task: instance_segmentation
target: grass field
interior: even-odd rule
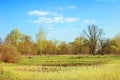
[[[0,80],[120,80],[120,57],[118,56],[106,56],[108,55],[101,56],[95,55],[97,56],[66,56],[62,55],[60,56],[33,56],[30,58],[22,57],[21,61],[18,63],[14,64],[2,63],[3,67],[3,74],[0,75]]]

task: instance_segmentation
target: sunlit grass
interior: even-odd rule
[[[106,60],[110,59],[111,60],[103,64],[97,65],[92,65],[88,66],[84,65],[80,66],[81,65],[77,66],[49,66],[33,65],[26,65],[10,64],[6,64],[5,62],[4,67],[4,71],[3,75],[0,76],[3,78],[5,79],[3,79],[2,80],[6,79],[4,80],[120,80],[120,61],[119,57],[110,57],[108,58],[109,57],[105,58],[104,59],[104,60],[108,59]],[[103,58],[101,58],[102,59],[103,61]],[[89,58],[88,60],[90,60]]]

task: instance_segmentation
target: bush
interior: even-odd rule
[[[21,54],[20,56],[20,54],[15,48],[7,46],[2,46],[1,48],[0,46],[0,51],[1,61],[11,63],[18,62],[20,59]]]

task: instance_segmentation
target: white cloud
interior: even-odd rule
[[[40,17],[36,20],[31,21],[34,23],[53,23],[53,19],[51,18]]]
[[[97,23],[98,22],[94,19],[85,19],[81,22],[91,24]]]
[[[73,9],[77,7],[73,5],[69,5],[69,6],[66,7],[68,8],[70,8]]]
[[[30,15],[40,15],[38,16],[48,15],[49,13],[50,12],[36,10],[34,10],[27,13]]]
[[[38,15],[38,18],[34,20],[31,20],[32,23],[38,23],[36,24],[43,23],[70,23],[75,22],[81,20],[79,18],[73,17],[64,17],[64,15],[62,14],[56,13],[58,12],[46,11],[34,10],[27,13],[30,15]],[[74,6],[69,6],[70,8],[74,8]]]
[[[77,18],[71,17],[69,18],[65,18],[65,22],[75,22],[81,19]]]
[[[55,17],[53,18],[54,22],[58,23],[62,23],[62,22],[64,19],[64,17]]]
[[[70,5],[66,6],[57,7],[54,9],[60,10],[69,9],[73,9],[77,7],[74,5]]]
[[[28,15],[32,15],[45,16],[49,16],[47,15],[54,16],[62,16],[62,14],[54,12],[48,11],[44,11],[36,10],[32,10],[34,11],[30,11],[29,10]]]
[[[79,18],[70,17],[66,17],[58,16],[59,17],[48,18],[44,17],[40,17],[36,20],[31,21],[34,23],[39,23],[37,24],[42,23],[70,23],[75,22],[79,20]]]

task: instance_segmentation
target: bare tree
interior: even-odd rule
[[[94,55],[95,53],[96,55],[96,52],[99,39],[100,40],[104,33],[103,33],[102,29],[97,29],[99,28],[95,25],[89,25],[87,30],[84,30],[85,39],[87,40],[89,48],[89,53]]]

